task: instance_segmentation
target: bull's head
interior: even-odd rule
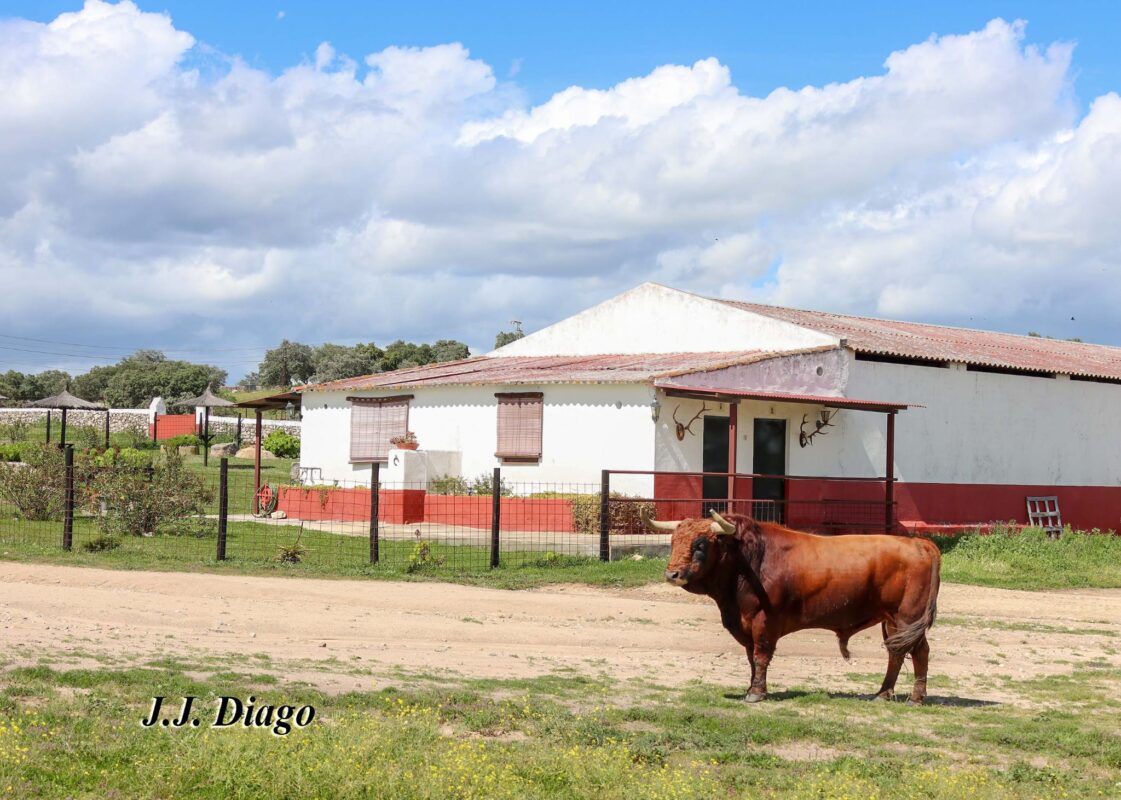
[[[656,532],[671,532],[671,552],[665,575],[666,581],[678,586],[685,586],[692,581],[701,579],[711,570],[717,558],[716,552],[719,547],[719,537],[733,535],[736,531],[736,525],[713,511],[712,520],[692,519],[671,522],[667,521],[661,522],[651,519],[648,512],[643,508],[642,519],[647,528]]]

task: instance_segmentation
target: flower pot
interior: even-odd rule
[[[402,443],[396,444],[393,446],[397,449],[414,451],[418,449],[420,443],[415,442],[411,443]]]

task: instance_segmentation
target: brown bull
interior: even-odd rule
[[[905,655],[911,654],[916,678],[910,701],[921,704],[926,694],[929,648],[925,632],[934,623],[940,578],[940,552],[929,540],[877,535],[822,537],[732,513],[725,519],[713,511],[714,521],[655,522],[644,516],[647,527],[661,531],[672,530],[672,548],[665,580],[694,593],[710,596],[719,606],[723,625],[746,650],[753,676],[746,701],[757,702],[766,696],[768,667],[779,638],[800,629],[819,628],[836,632],[843,658],[849,659],[848,640],[855,633],[880,623],[888,656],[887,672],[876,699],[890,699]]]

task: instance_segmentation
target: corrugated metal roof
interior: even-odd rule
[[[450,385],[523,385],[565,383],[631,383],[648,381],[658,378],[749,363],[777,355],[766,351],[715,351],[700,353],[617,354],[570,356],[475,357],[341,380],[305,387],[300,390],[331,391]]]
[[[938,361],[953,361],[985,366],[1121,380],[1121,348],[1002,333],[793,309],[729,300],[717,300],[721,303],[844,338],[849,347],[859,352]]]

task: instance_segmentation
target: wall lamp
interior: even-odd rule
[[[656,397],[649,403],[652,421],[656,423],[660,419],[661,403]]]

